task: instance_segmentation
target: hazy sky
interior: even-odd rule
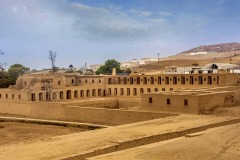
[[[161,57],[172,55],[200,45],[230,42],[240,42],[240,0],[0,0],[0,50],[6,54],[0,56],[0,62],[6,62],[8,66],[17,63],[22,64],[31,68],[45,68],[50,66],[50,62],[47,58],[50,50],[57,52],[56,65],[60,67],[68,67],[71,63],[76,67],[82,66],[86,62],[89,64],[103,63],[108,59],[114,59],[121,61],[146,57],[156,57],[159,52]]]

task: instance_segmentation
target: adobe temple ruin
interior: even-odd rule
[[[202,131],[211,128],[233,124],[239,124],[240,119],[235,117],[225,117],[207,116],[201,114],[211,114],[216,108],[223,107],[239,106],[239,74],[223,72],[223,73],[166,74],[146,75],[113,75],[85,76],[71,73],[37,74],[26,74],[18,78],[15,85],[5,89],[0,89],[0,113],[8,115],[21,116],[25,117],[20,121],[31,121],[27,118],[55,121],[59,121],[82,122],[81,126],[90,126],[94,128],[91,124],[102,125],[104,129],[79,133],[71,134],[39,141],[35,141],[10,145],[0,146],[0,159],[84,159],[113,152],[136,147],[175,138]],[[235,156],[239,156],[238,151]],[[124,158],[120,156],[116,159]],[[99,157],[95,159],[103,159]]]

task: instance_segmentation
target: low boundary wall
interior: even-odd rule
[[[71,106],[64,106],[64,104],[54,103],[28,102],[22,103],[4,102],[0,102],[0,113],[10,114],[21,115],[28,117],[38,118],[45,119],[62,120],[73,121],[102,124],[109,125],[120,125],[128,123],[131,123],[166,117],[177,115],[175,114],[162,113],[154,112],[156,113],[150,112],[141,111],[121,110],[114,109],[96,108],[87,107]]]
[[[29,123],[36,124],[51,125],[60,126],[71,127],[84,128],[82,129],[92,130],[106,128],[110,127],[109,126],[103,125],[92,124],[86,123],[70,122],[64,121],[48,120],[37,119],[25,118],[11,117],[7,117],[3,116],[2,118],[0,115],[0,122],[12,122]]]

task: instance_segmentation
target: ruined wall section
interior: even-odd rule
[[[234,73],[230,74],[224,74],[224,79],[225,81],[224,86],[239,86],[240,84],[240,77],[236,74],[232,74]]]
[[[230,107],[236,105],[236,100],[235,102],[236,94],[232,91],[219,91],[221,92],[214,93],[202,94],[198,96],[199,114],[209,114],[213,112],[216,108],[221,107]]]
[[[53,103],[45,102],[46,103],[38,102],[13,103],[3,102],[0,101],[0,109],[1,113],[13,114],[22,115],[27,117],[36,118],[56,120],[75,121],[81,122],[92,123],[111,125],[119,125],[123,124],[149,120],[153,119],[166,117],[171,116],[175,116],[176,114],[145,112],[138,111],[122,110],[111,109],[99,108],[86,107],[72,106],[67,106],[59,105],[59,103],[51,102]]]
[[[187,113],[202,114],[209,114],[215,109],[219,107],[228,107],[236,105],[236,99],[238,99],[234,91],[206,91],[200,90],[202,91],[195,90],[197,91],[187,91],[186,93],[182,92],[177,92],[155,93],[143,94],[141,97],[141,109],[144,110],[153,110],[158,111],[175,112]]]

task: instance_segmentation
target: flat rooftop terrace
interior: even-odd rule
[[[147,95],[159,95],[157,94],[164,95],[187,95],[194,96],[207,95],[219,93],[232,93],[232,91],[210,91],[200,90],[190,91],[186,90],[184,91],[164,91],[149,93],[144,93]]]

